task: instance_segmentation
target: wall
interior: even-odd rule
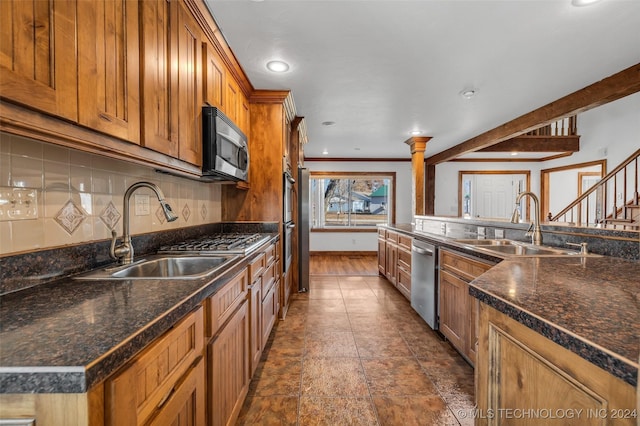
[[[324,172],[396,172],[396,192],[395,196],[396,218],[396,223],[410,223],[412,219],[411,204],[411,161],[395,162],[391,161],[385,162],[350,162],[337,162],[323,161],[321,162],[305,162],[305,166],[311,171]],[[377,232],[312,232],[310,236],[310,251],[377,251]]]
[[[153,192],[145,188],[138,189],[131,199],[130,229],[132,235],[221,221],[221,184],[204,183],[157,173],[150,167],[146,167],[3,133],[0,133],[0,203],[4,203],[0,210],[0,255],[107,239],[111,237],[111,229],[115,229],[120,237],[122,230],[123,195],[131,184],[142,180],[153,182],[161,188],[174,211],[180,218],[168,224],[159,210],[159,205]],[[11,220],[8,216],[7,207],[13,188],[34,188],[37,194],[37,218],[22,220]],[[149,214],[136,215],[134,203],[145,199],[134,195],[148,195]]]
[[[580,151],[568,157],[544,162],[498,162],[494,163],[476,162],[452,162],[437,164],[436,172],[435,214],[442,216],[457,216],[458,170],[531,170],[531,190],[538,195],[540,191],[540,170],[603,159],[607,159],[607,169],[611,170],[623,161],[640,146],[640,92],[587,111],[578,116],[578,132],[580,136]],[[565,199],[564,207],[572,201],[575,197]]]

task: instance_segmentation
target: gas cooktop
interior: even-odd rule
[[[178,253],[183,254],[191,253],[210,254],[240,254],[245,255],[250,253],[268,240],[271,236],[268,234],[262,234],[258,233],[252,234],[231,233],[229,234],[217,234],[189,240],[175,244],[163,246],[159,249],[158,253],[165,254],[174,254]]]

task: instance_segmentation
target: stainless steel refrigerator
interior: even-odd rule
[[[299,292],[307,292],[309,289],[309,256],[310,216],[310,195],[309,170],[305,168],[298,168],[298,226],[298,255],[299,265],[298,269],[299,273],[298,282]]]

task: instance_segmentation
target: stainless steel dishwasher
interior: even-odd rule
[[[438,298],[438,288],[436,279],[437,257],[437,247],[428,243],[414,239],[412,244],[411,271],[411,306],[427,323],[434,330],[438,330],[437,300]]]

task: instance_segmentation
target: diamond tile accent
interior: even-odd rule
[[[200,212],[202,219],[205,220],[207,215],[207,210],[205,204],[203,203],[201,207]]]
[[[121,216],[117,209],[112,202],[108,202],[110,203],[104,208],[99,217],[105,224],[110,230],[114,230]]]
[[[162,223],[163,225],[166,220],[166,218],[163,210],[161,206],[158,206],[158,207],[155,212],[155,215],[161,225]]]
[[[86,218],[87,216],[82,210],[82,209],[75,205],[72,200],[69,200],[62,208],[57,214],[54,218],[58,224],[60,224],[66,232],[72,235],[73,233],[80,225]]]
[[[186,223],[188,221],[191,214],[190,208],[189,207],[186,203],[182,210],[182,215],[184,218]]]

